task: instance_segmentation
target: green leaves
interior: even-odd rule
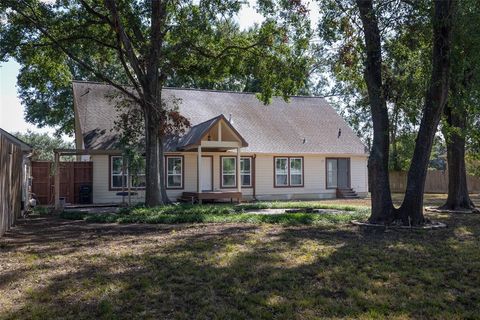
[[[167,85],[251,91],[261,91],[260,96],[265,103],[274,95],[286,96],[297,93],[305,84],[311,61],[307,55],[310,35],[309,22],[302,10],[301,4],[295,1],[259,1],[259,10],[265,15],[265,22],[248,30],[240,30],[235,18],[245,1],[230,0],[226,1],[211,0],[198,2],[185,0],[167,3],[165,20],[162,28],[163,36],[159,65],[161,77],[165,79]],[[74,79],[100,81],[110,80],[120,84],[138,84],[141,80],[132,70],[131,60],[121,57],[126,49],[117,40],[109,13],[102,2],[88,0],[70,0],[50,2],[20,0],[2,2],[0,13],[5,23],[0,26],[0,59],[15,58],[22,66],[19,78],[19,94],[26,109],[26,120],[41,126],[55,126],[59,133],[73,134],[73,114],[70,81]],[[123,1],[115,1],[119,12],[120,21],[130,41],[141,68],[147,68],[146,64],[149,58],[151,9],[148,2]]]
[[[65,141],[59,137],[52,138],[46,133],[41,134],[28,131],[25,133],[15,133],[14,135],[21,140],[28,144],[32,146],[34,153],[33,151],[32,161],[54,161],[54,149],[68,149],[74,147],[73,143]]]

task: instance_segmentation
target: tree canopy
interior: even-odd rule
[[[261,92],[263,101],[267,101],[273,94],[286,96],[298,92],[305,84],[309,61],[306,52],[308,48],[309,24],[304,7],[298,2],[258,1],[258,9],[267,19],[260,25],[256,25],[247,30],[241,30],[234,17],[246,3],[242,1],[164,1],[166,13],[165,28],[161,49],[161,70],[164,86],[222,89],[240,91]],[[57,133],[73,134],[73,116],[71,80],[103,81],[133,85],[138,81],[127,55],[127,51],[118,40],[106,4],[96,1],[63,1],[47,2],[46,1],[4,1],[0,7],[3,19],[8,22],[0,27],[0,60],[14,58],[22,65],[18,79],[19,95],[26,109],[26,120],[40,127],[51,126],[57,128]],[[140,57],[148,55],[150,10],[148,1],[114,1],[133,51]],[[137,58],[139,64],[145,63],[141,58]]]
[[[147,192],[145,201],[149,206],[168,202],[163,175],[163,138],[174,130],[181,130],[189,124],[177,111],[162,102],[162,87],[171,83],[178,85],[195,83],[210,86],[216,83],[231,84],[239,79],[260,90],[259,97],[266,103],[274,95],[289,97],[305,85],[310,61],[308,57],[310,30],[305,8],[300,1],[277,1],[263,0],[258,2],[259,11],[265,16],[265,21],[246,31],[240,29],[233,19],[245,2],[236,0],[175,1],[169,0],[136,1],[122,0],[110,0],[100,1],[82,0],[58,1],[48,3],[37,0],[5,0],[0,6],[0,12],[5,23],[0,31],[1,58],[13,57],[24,66],[25,81],[20,83],[27,89],[22,96],[27,105],[27,118],[42,124],[60,122],[64,132],[72,129],[71,112],[63,103],[70,98],[59,90],[53,96],[48,89],[65,86],[65,81],[46,81],[44,86],[40,81],[49,79],[52,74],[63,74],[65,80],[84,75],[107,83],[116,88],[141,109],[145,139]],[[58,111],[50,105],[50,101],[60,102]],[[28,73],[36,67],[42,71]]]
[[[69,149],[74,147],[73,143],[65,141],[59,137],[52,137],[47,133],[37,133],[30,131],[26,131],[28,132],[22,133],[18,132],[14,133],[15,136],[26,143],[32,146],[33,152],[31,160],[36,161],[54,161],[54,149]]]

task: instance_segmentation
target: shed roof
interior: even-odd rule
[[[20,147],[22,151],[27,152],[32,151],[32,146],[30,145],[18,138],[6,131],[0,128],[0,135],[1,135],[5,136],[8,140],[17,145],[20,146]]]
[[[343,119],[328,103],[323,97],[292,96],[288,102],[279,97],[274,97],[269,105],[265,105],[252,93],[176,88],[164,88],[162,94],[167,104],[177,101],[180,113],[191,121],[192,128],[182,137],[175,137],[167,141],[165,145],[166,151],[176,151],[181,141],[199,130],[199,125],[222,115],[227,119],[231,119],[231,124],[246,141],[249,145],[242,150],[246,152],[265,153],[287,153],[300,154],[304,153],[366,155],[365,146]],[[74,81],[73,86],[76,121],[86,149],[113,149],[117,147],[119,133],[112,130],[119,112],[112,104],[111,96],[118,94],[118,90],[109,85],[99,83]]]

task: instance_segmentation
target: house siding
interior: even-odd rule
[[[367,166],[368,158],[366,157],[351,157],[351,173],[352,171],[351,178],[351,187],[356,191],[359,196],[363,197],[367,196],[368,190],[368,170]]]
[[[327,156],[321,155],[275,154],[242,154],[242,156],[254,156],[254,176],[256,199],[261,200],[279,200],[324,199],[335,197],[335,190],[326,189],[325,173],[325,160]],[[109,190],[109,156],[97,155],[90,157],[93,162],[93,203],[117,203],[122,201],[122,197],[116,195],[117,190]],[[274,187],[274,158],[279,156],[303,157],[304,174],[302,187]],[[166,190],[169,197],[173,202],[185,191],[197,191],[197,153],[181,153],[184,157],[184,188]],[[351,157],[351,185],[361,197],[367,195],[368,185],[366,164],[367,160],[366,156]],[[213,157],[213,190],[231,191],[233,188],[221,188],[220,161],[220,156],[229,156],[230,153],[216,153],[202,152],[202,155]],[[247,201],[253,199],[254,188],[242,188],[242,194]],[[144,201],[145,192],[139,189],[136,196],[132,196],[132,202],[140,202]],[[235,156],[235,152],[230,155]]]

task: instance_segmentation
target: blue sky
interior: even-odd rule
[[[30,130],[37,132],[44,132],[53,133],[55,128],[43,128],[39,129],[35,125],[28,123],[24,120],[24,109],[20,101],[17,96],[16,79],[20,68],[19,64],[13,60],[9,60],[8,62],[0,63],[0,128],[10,132],[23,132]],[[248,7],[243,7],[239,14],[238,20],[242,28],[247,28],[255,23],[262,21],[262,16],[257,13],[253,5],[254,1],[250,0],[251,5]],[[317,15],[318,10],[315,10],[315,6],[313,1],[308,3],[311,10],[312,18]]]

